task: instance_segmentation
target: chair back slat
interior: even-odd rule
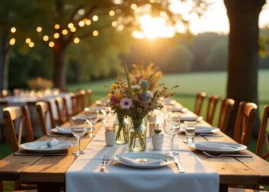
[[[86,92],[85,90],[78,90],[77,92],[78,96],[78,100],[76,101],[78,101],[77,105],[78,109],[78,112],[80,112],[84,111],[85,106],[85,102]]]
[[[213,120],[215,113],[217,104],[219,100],[219,96],[211,96],[210,98],[209,96],[207,109],[206,116],[206,122],[212,125]]]
[[[235,103],[233,99],[225,98],[227,99],[223,99],[221,103],[220,114],[219,113],[218,127],[219,127],[221,131],[225,133],[227,129],[229,120],[230,118],[231,113],[234,107],[234,103]]]
[[[57,110],[59,120],[60,124],[63,124],[68,121],[68,111],[66,99],[61,97],[57,97],[55,100],[55,102]]]
[[[78,112],[78,103],[79,95],[77,94],[75,94],[71,96],[71,99],[72,111],[71,115],[76,115]]]
[[[263,115],[261,123],[261,126],[259,132],[259,136],[258,138],[256,151],[257,155],[265,159],[267,159],[269,156],[269,147],[268,136],[266,132],[267,127],[268,123],[269,115],[269,106],[265,106],[264,109]],[[264,154],[263,150],[265,146],[265,152]]]
[[[199,116],[200,115],[203,104],[203,102],[206,96],[206,93],[204,92],[200,92],[202,93],[198,93],[196,96],[195,102],[194,113]]]
[[[87,101],[87,106],[89,106],[89,108],[92,104],[93,103],[92,98],[92,89],[87,89],[86,93]]]
[[[19,145],[21,144],[22,138],[22,134],[23,128],[26,128],[26,138],[28,142],[33,141],[34,139],[31,123],[29,118],[28,111],[26,106],[20,106],[22,107],[16,106],[11,106],[3,109],[3,116],[6,123],[7,130],[9,135],[9,137],[12,147],[13,152],[19,150]],[[14,125],[14,124],[19,125],[18,130],[18,134],[16,134],[16,129]],[[16,123],[13,122],[16,120],[20,121]]]
[[[46,123],[47,118],[49,118],[51,126],[52,127],[56,127],[56,123],[55,123],[52,112],[51,103],[48,101],[41,101],[37,103],[36,106],[39,118],[41,125],[42,133],[43,135],[47,135],[48,133],[48,129]]]
[[[238,109],[235,123],[233,139],[237,142],[241,144],[248,145],[250,139],[251,133],[257,113],[257,105],[253,103],[247,102],[249,103],[241,102],[239,103],[239,107]]]

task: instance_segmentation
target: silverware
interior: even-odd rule
[[[68,154],[64,153],[45,153],[47,154],[41,153],[32,153],[18,152],[14,152],[13,155],[16,156],[68,156]]]
[[[177,167],[179,171],[179,173],[184,173],[185,171],[180,164],[178,158],[174,156],[174,160]]]
[[[215,137],[223,137],[223,135],[221,134],[215,134],[211,133],[213,134],[207,133],[209,134],[205,133],[202,133],[197,135],[198,136],[202,136]]]
[[[250,155],[236,154],[226,154],[214,155],[207,152],[203,151],[204,154],[210,157],[214,158],[229,157],[241,157],[248,158],[252,158],[252,156]]]
[[[102,162],[102,166],[100,172],[106,172],[107,168],[106,170],[106,166],[109,161],[109,155],[104,154]]]

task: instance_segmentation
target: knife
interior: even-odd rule
[[[185,171],[180,164],[178,158],[176,157],[174,157],[174,160],[177,167],[179,171],[179,173],[184,173]]]

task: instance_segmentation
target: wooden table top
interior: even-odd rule
[[[65,174],[67,170],[76,158],[71,153],[76,150],[76,147],[70,150],[66,156],[18,156],[10,155],[0,161],[0,180],[15,180],[19,179],[24,182],[34,182],[32,183],[46,182],[65,183]],[[269,163],[246,149],[244,153],[252,155],[254,158],[236,158],[232,157],[224,158],[210,158],[198,151],[193,150],[194,153],[201,159],[217,171],[220,177],[220,184],[248,184],[252,185],[269,184]],[[223,133],[223,137],[217,137],[219,138],[202,136],[195,137],[195,141],[220,141],[235,142]],[[186,144],[182,142],[185,138],[185,134],[179,134],[177,140],[180,149],[186,149],[191,150]],[[90,143],[91,139],[88,137],[81,140],[81,149],[83,149]],[[65,140],[76,141],[76,138],[68,136],[57,137],[58,140]],[[44,136],[38,140],[49,140],[53,138],[50,136]],[[95,132],[97,133],[101,127],[101,123],[97,124]],[[67,122],[63,127],[70,125]],[[206,122],[202,123],[209,126]]]

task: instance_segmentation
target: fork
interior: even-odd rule
[[[106,170],[106,165],[109,161],[109,155],[104,154],[102,162],[102,166],[100,172],[105,172]]]
[[[208,153],[204,151],[203,152],[204,154],[208,156],[213,158],[228,157],[239,157],[252,158],[252,156],[250,155],[236,154],[227,154],[215,155]]]
[[[206,133],[202,133],[197,135],[198,136],[202,136],[215,137],[223,137],[223,135],[222,134],[218,134]]]

